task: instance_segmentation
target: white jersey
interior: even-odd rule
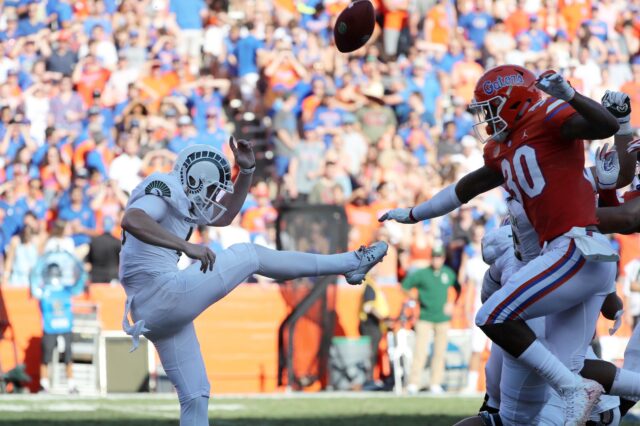
[[[514,243],[516,257],[526,263],[535,258],[540,254],[541,248],[539,244],[538,235],[530,222],[522,205],[514,199],[508,199],[507,204]]]
[[[189,207],[190,203],[180,185],[178,180],[174,175],[155,173],[148,177],[134,189],[126,208],[140,208],[156,220],[165,229],[175,235],[188,240],[196,224],[194,219],[189,215]],[[153,277],[178,270],[177,263],[181,254],[177,251],[144,243],[123,230],[122,237],[122,248],[120,254],[120,280],[127,290],[136,290],[128,278],[141,274]]]

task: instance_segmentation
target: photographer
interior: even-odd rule
[[[43,328],[42,347],[42,357],[40,373],[40,384],[43,392],[48,392],[50,388],[49,371],[49,365],[52,359],[55,346],[64,352],[64,361],[66,365],[66,374],[69,393],[78,393],[77,388],[73,379],[71,343],[72,339],[73,318],[71,298],[83,291],[87,276],[82,264],[74,255],[66,251],[49,251],[39,258],[30,275],[31,295],[38,300],[41,312]]]

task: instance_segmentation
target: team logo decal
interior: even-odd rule
[[[152,195],[161,196],[169,198],[171,197],[171,193],[170,189],[167,184],[159,180],[154,180],[147,185],[145,189],[145,194]]]
[[[521,74],[513,74],[503,77],[499,76],[494,80],[489,80],[484,82],[482,87],[485,94],[490,95],[496,92],[502,88],[508,86],[520,86],[524,85],[524,80]]]
[[[180,175],[181,183],[188,194],[197,194],[202,190],[204,183],[201,179],[194,178],[190,173],[191,168],[202,161],[213,162],[218,169],[220,180],[231,181],[231,171],[228,163],[222,156],[215,152],[210,152],[203,151],[201,152],[195,152],[189,155],[182,166]]]
[[[449,276],[445,274],[442,274],[441,277],[442,284],[446,285],[449,284]]]

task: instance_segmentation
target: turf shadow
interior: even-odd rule
[[[451,426],[460,420],[462,416],[423,415],[373,415],[351,416],[328,416],[320,418],[315,417],[282,418],[259,419],[241,416],[235,418],[227,416],[223,419],[210,417],[210,426]],[[39,419],[7,420],[3,421],[0,417],[0,425],[5,426],[177,426],[177,420],[156,419],[104,420],[44,420]]]

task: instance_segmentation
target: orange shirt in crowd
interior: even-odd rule
[[[528,30],[530,26],[530,16],[523,10],[519,9],[515,11],[505,19],[505,25],[507,30],[515,37],[522,32]]]
[[[88,107],[92,106],[94,101],[93,96],[94,91],[101,92],[103,91],[110,76],[110,71],[103,68],[97,68],[91,71],[87,70],[83,70],[80,80],[77,84],[77,91],[83,100],[86,106]]]
[[[483,75],[484,71],[481,65],[480,65],[474,61],[460,61],[454,65],[452,72],[452,79],[454,88],[455,96],[463,98],[466,103],[470,103],[474,97],[473,93],[478,79]]]
[[[169,95],[174,88],[177,87],[180,81],[177,75],[173,70],[172,72],[165,73],[158,77],[148,76],[142,79],[142,84],[153,91],[154,100],[148,106],[150,112],[153,113],[157,112],[159,108],[161,99]],[[145,92],[144,96],[148,99],[152,96]]]
[[[636,128],[640,128],[640,82],[635,82],[631,81],[624,84],[619,90],[629,95],[631,100],[631,125]]]
[[[317,108],[321,102],[321,98],[315,95],[310,95],[303,100],[301,104],[302,116],[302,120],[305,122],[311,121],[313,119],[315,112]]]
[[[437,4],[428,12],[426,17],[428,22],[432,23],[433,26],[429,35],[432,43],[447,45],[449,41],[450,32],[448,16],[444,4]]]
[[[588,0],[560,0],[558,6],[561,14],[564,18],[567,26],[567,33],[570,41],[574,39],[576,33],[582,22],[591,18],[591,2]]]
[[[258,232],[265,232],[267,222],[274,222],[278,214],[276,209],[271,206],[265,206],[263,207],[254,207],[247,210],[242,217],[241,226],[249,232],[251,233]]]
[[[299,80],[299,76],[292,65],[287,61],[283,61],[271,77],[269,82],[271,89],[285,89],[290,90],[297,84]]]
[[[43,186],[44,189],[50,190],[59,191],[63,189],[57,179],[52,167],[49,165],[45,165],[40,168],[40,175]],[[68,177],[69,181],[71,179],[72,173],[70,166],[64,163],[60,163],[57,167],[60,173]]]
[[[406,25],[408,18],[408,14],[407,10],[387,10],[384,14],[383,28],[388,29],[399,31]]]

